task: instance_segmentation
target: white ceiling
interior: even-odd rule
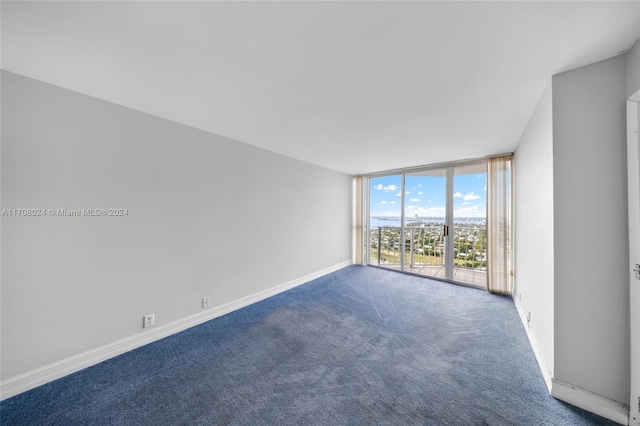
[[[11,71],[332,169],[355,174],[510,152],[514,149],[551,75],[617,55],[640,37],[640,2],[129,2],[2,2],[2,68]]]

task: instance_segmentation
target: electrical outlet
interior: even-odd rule
[[[153,313],[151,314],[144,315],[143,320],[143,328],[146,328],[154,326],[155,322],[155,317]]]
[[[209,296],[202,298],[202,307],[203,309],[207,309],[210,308],[210,298]]]
[[[345,259],[345,257],[343,256],[341,256],[341,261],[344,261]]]
[[[527,323],[529,323],[531,319],[531,314],[529,310],[527,313]]]

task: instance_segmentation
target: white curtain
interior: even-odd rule
[[[512,155],[488,158],[487,199],[488,206],[487,215],[487,248],[488,252],[487,277],[488,290],[493,293],[511,295],[513,291],[513,263],[511,187],[511,171]]]

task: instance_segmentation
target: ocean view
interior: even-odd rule
[[[369,221],[370,228],[385,227],[400,227],[401,223],[401,219],[398,217],[371,217]],[[417,218],[405,218],[407,227],[413,224],[444,224],[444,218],[438,217],[422,217]],[[470,225],[477,225],[483,227],[486,225],[486,218],[454,218],[454,223],[456,224],[469,226]]]

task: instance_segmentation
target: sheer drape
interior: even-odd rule
[[[513,293],[513,283],[512,225],[511,192],[511,169],[512,155],[488,158],[487,197],[487,242],[488,248],[487,283],[489,292],[509,295]]]
[[[355,264],[364,265],[364,232],[363,234],[364,226],[364,176],[357,176],[354,178],[355,184],[355,260]]]

